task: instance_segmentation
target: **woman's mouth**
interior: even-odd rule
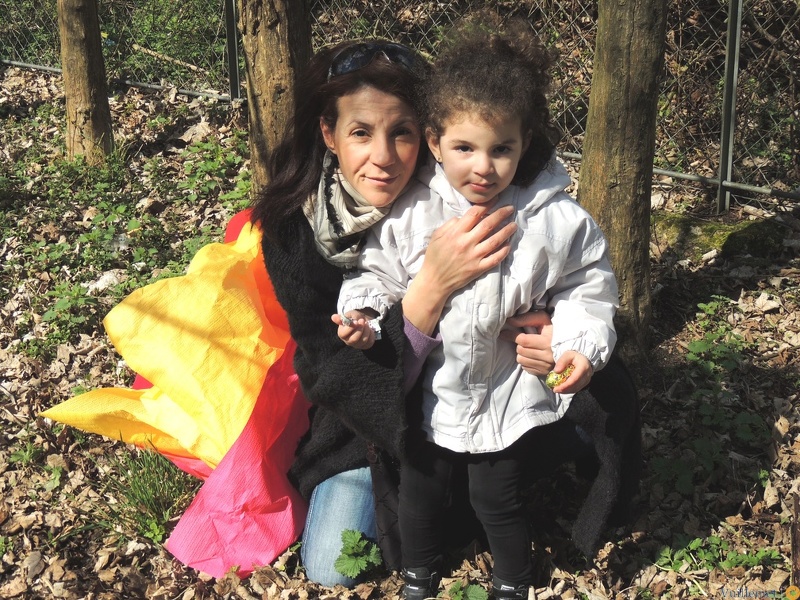
[[[397,176],[393,177],[368,177],[367,179],[375,185],[381,187],[390,185],[397,180]]]

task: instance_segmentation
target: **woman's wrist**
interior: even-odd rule
[[[448,296],[443,294],[435,285],[429,285],[425,276],[421,272],[410,284],[403,301],[403,315],[412,325],[425,335],[432,336],[435,331]]]

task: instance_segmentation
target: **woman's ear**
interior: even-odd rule
[[[333,129],[326,123],[323,117],[320,117],[320,127],[325,145],[333,154],[336,154],[335,143],[335,133]]]
[[[439,140],[439,136],[430,128],[426,128],[425,133],[425,138],[431,153],[433,157],[436,162],[442,163],[441,156]]]

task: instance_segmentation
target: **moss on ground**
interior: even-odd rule
[[[682,259],[688,259],[696,263],[700,262],[703,255],[713,250],[718,251],[722,257],[740,257],[751,256],[754,262],[772,261],[783,252],[783,242],[787,233],[786,227],[775,220],[767,219],[754,221],[744,220],[731,221],[729,217],[707,218],[699,218],[692,215],[660,211],[654,211],[651,216],[651,230],[654,242],[662,251],[668,249]]]

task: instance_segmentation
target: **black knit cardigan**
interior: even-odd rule
[[[279,242],[263,239],[262,245],[266,266],[278,300],[288,315],[291,336],[297,344],[294,363],[304,394],[313,405],[309,412],[310,428],[300,442],[289,475],[291,481],[305,498],[309,498],[315,486],[333,475],[367,465],[367,441],[398,457],[404,454],[407,425],[402,356],[405,340],[402,304],[395,305],[382,323],[382,338],[368,351],[356,350],[345,345],[337,336],[337,328],[330,318],[337,310],[337,303],[343,272],[323,259],[316,249],[312,230],[302,211],[298,211],[281,229]]]

